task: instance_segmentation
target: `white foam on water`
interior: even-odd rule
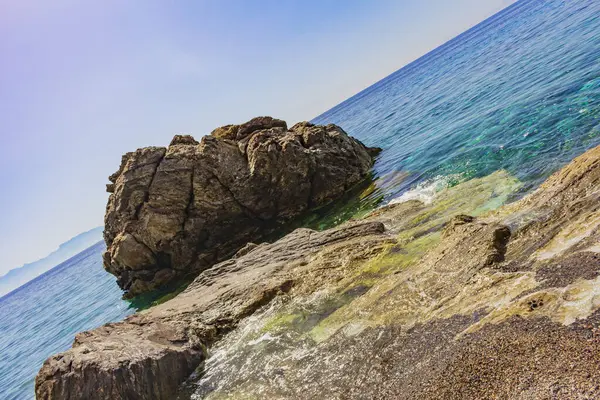
[[[452,174],[443,176],[439,175],[433,178],[420,183],[413,188],[398,197],[391,200],[388,204],[397,204],[413,200],[418,200],[426,204],[431,204],[434,199],[439,192],[449,187],[452,182],[461,181],[461,174]]]

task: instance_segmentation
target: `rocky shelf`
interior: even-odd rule
[[[573,160],[527,197],[499,208],[519,187],[519,182],[503,170],[441,191],[430,205],[413,200],[380,208],[365,217],[322,232],[300,228],[274,242],[248,245],[230,258],[203,270],[189,287],[175,298],[125,319],[78,335],[71,349],[46,360],[36,379],[37,399],[173,399],[191,391],[197,398],[342,399],[396,398],[401,399],[515,398],[524,399],[600,397],[600,202],[600,146]],[[210,146],[219,137],[238,138],[240,127],[222,130],[204,143]],[[239,159],[250,160],[250,141],[244,151],[228,143]],[[189,144],[176,144],[156,154],[187,152]],[[314,191],[307,188],[299,209],[307,208]],[[369,168],[371,162],[365,149],[358,171]],[[155,199],[150,195],[139,212],[139,221]],[[159,166],[149,162],[148,170],[167,169],[164,159]],[[154,182],[160,182],[177,173],[156,174]],[[189,195],[189,183],[199,177],[181,179]],[[337,128],[318,128],[324,135]],[[301,152],[311,148],[299,142]],[[290,132],[308,129],[307,125]]]

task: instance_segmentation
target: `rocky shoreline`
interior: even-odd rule
[[[192,284],[175,298],[113,324],[79,334],[70,350],[46,360],[36,379],[37,399],[158,399],[191,398],[371,399],[375,398],[434,399],[509,398],[513,399],[598,398],[600,391],[600,146],[574,159],[531,194],[518,201],[502,206],[521,185],[505,171],[468,181],[440,192],[431,204],[411,201],[379,208],[367,216],[321,232],[300,228],[272,243],[250,244],[228,259],[202,270]],[[225,128],[213,137],[231,137],[239,128]],[[370,155],[360,166],[370,167]]]

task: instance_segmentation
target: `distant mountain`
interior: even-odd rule
[[[98,227],[78,235],[66,242],[60,245],[58,249],[50,254],[46,257],[36,261],[11,270],[0,278],[0,297],[19,287],[47,271],[102,240],[103,227]]]

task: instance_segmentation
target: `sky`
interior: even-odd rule
[[[0,275],[27,262],[40,259],[77,234],[102,224],[107,198],[104,187],[108,176],[118,168],[122,154],[148,145],[166,146],[175,133],[189,133],[198,138],[224,124],[239,123],[262,114],[287,120],[289,124],[312,119],[514,2],[510,0],[176,0],[0,0],[0,161]]]

